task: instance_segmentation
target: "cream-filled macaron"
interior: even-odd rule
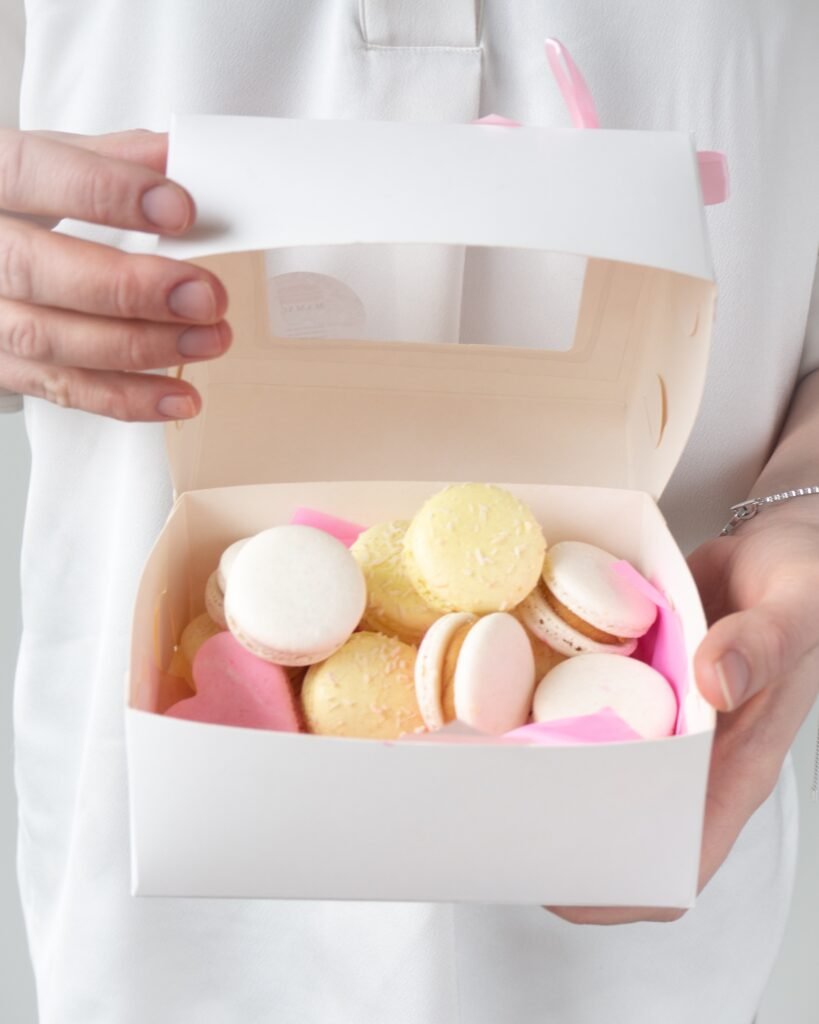
[[[527,630],[527,635],[531,645],[534,659],[536,683],[540,681],[552,668],[564,661],[566,656],[560,653]]]
[[[566,656],[590,653],[632,654],[636,648],[636,640],[648,631],[658,614],[656,605],[613,570],[618,558],[599,547],[579,541],[563,541],[553,545],[546,554],[541,578],[537,586],[518,609],[519,618],[535,636]]]
[[[223,629],[227,629],[224,607],[224,596],[228,574],[237,555],[247,542],[249,538],[243,538],[231,544],[222,554],[218,567],[208,578],[205,590],[205,605],[210,618]]]
[[[660,738],[673,734],[677,715],[677,700],[673,689],[663,675],[640,661],[609,654],[592,654],[568,659],[551,670],[539,684],[534,694],[533,715],[535,722],[547,722],[571,717],[590,715],[609,707],[643,738]]]
[[[219,583],[217,571],[213,571],[207,579],[204,595],[206,613],[210,619],[218,625],[222,631],[227,629],[227,625],[224,608],[224,592]]]
[[[366,603],[366,588],[362,571],[346,546],[327,533],[307,526],[290,525],[271,528],[249,539],[235,557],[227,579],[225,610],[228,627],[239,642],[257,656],[280,665],[293,666],[312,664],[326,659],[343,645],[358,625]]]
[[[455,612],[440,618],[429,630],[421,644],[416,665],[415,682],[419,708],[428,729],[435,730],[456,719],[486,733],[498,735],[524,725],[530,712],[535,678],[535,667],[531,644],[525,630],[513,616],[505,613],[495,613],[479,618],[468,613]]]

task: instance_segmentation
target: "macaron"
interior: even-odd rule
[[[343,543],[326,533],[308,526],[288,525],[268,529],[249,539],[236,555],[227,578],[225,610],[228,627],[239,642],[255,655],[273,663],[286,666],[301,666],[323,661],[341,647],[360,622],[366,603],[366,586],[360,567]]]
[[[297,705],[285,669],[257,658],[239,644],[229,632],[220,632],[203,643],[195,656],[193,667],[196,695],[173,705],[164,713],[171,717],[206,723],[291,732],[300,731],[300,722]]]
[[[637,647],[637,639],[648,631],[657,616],[657,605],[613,570],[618,558],[599,547],[579,541],[563,541],[553,545],[547,552],[538,584],[518,609],[519,618],[535,636],[566,656],[591,653],[632,654]]]
[[[227,628],[224,606],[224,593],[218,581],[218,575],[215,570],[208,578],[206,582],[204,597],[206,612],[210,619],[216,623],[222,632]]]
[[[167,670],[159,669],[158,674],[158,687],[156,692],[154,710],[161,714],[169,707],[182,700],[191,697],[195,693],[191,669],[178,648],[174,653]]]
[[[179,646],[179,651],[186,661],[188,666],[192,666],[196,655],[202,644],[222,630],[206,611],[190,621],[181,634]]]
[[[539,683],[534,695],[533,714],[535,722],[547,722],[570,717],[591,715],[609,707],[636,732],[647,739],[669,736],[674,732],[677,714],[677,700],[673,689],[663,675],[641,661],[610,654],[592,654],[568,659],[557,666]]]
[[[242,538],[232,544],[222,553],[218,567],[208,578],[206,585],[204,598],[207,611],[213,621],[217,623],[223,631],[227,626],[224,610],[224,596],[227,578],[237,554],[244,546],[249,538]]]
[[[431,627],[421,644],[415,671],[416,694],[425,725],[433,731],[456,719],[486,733],[498,735],[524,725],[529,715],[535,681],[535,665],[531,644],[524,628],[516,618],[506,613],[492,613],[480,619],[469,613],[456,613],[445,615]]]
[[[410,582],[403,562],[403,545],[409,521],[393,521],[374,526],[361,533],[350,550],[363,571],[367,588],[367,605],[362,624],[364,629],[392,636],[410,644],[418,644],[425,633],[441,614],[427,605]]]
[[[191,664],[182,652],[181,648],[177,646],[172,653],[171,659],[165,674],[169,677],[174,678],[178,678],[184,681],[190,689],[193,689],[193,680]]]
[[[218,584],[223,593],[226,589],[228,577],[237,556],[251,538],[242,538],[234,542],[225,549],[221,556],[216,572]]]
[[[546,674],[567,658],[542,641],[527,629],[527,635],[529,639],[534,659],[536,681],[540,681]]]
[[[366,631],[356,633],[329,659],[308,669],[300,696],[308,730],[321,735],[379,739],[395,739],[404,734],[423,731],[424,724],[416,702],[414,672],[417,650],[392,637]]]
[[[464,611],[479,614],[510,610],[523,601],[536,585],[543,565],[546,543],[542,530],[529,509],[508,491],[496,486],[471,483],[450,486],[430,498],[414,517],[405,537],[404,560],[408,578],[427,605],[442,612]]]

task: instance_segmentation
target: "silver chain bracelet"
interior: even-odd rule
[[[721,536],[731,535],[741,523],[756,516],[762,507],[778,504],[798,497],[810,495],[819,495],[819,486],[811,486],[795,489],[759,498],[752,498],[731,507],[732,517],[720,533]]]

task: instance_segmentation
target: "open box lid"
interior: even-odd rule
[[[168,174],[190,190],[199,208],[198,226],[184,238],[159,240],[160,254],[201,262],[218,274],[228,288],[234,344],[227,356],[183,369],[205,399],[202,415],[192,421],[168,427],[171,467],[177,492],[215,486],[300,480],[467,479],[583,484],[640,489],[658,497],[675,468],[694,422],[703,389],[715,297],[696,154],[689,134],[667,132],[581,131],[478,125],[310,121],[229,117],[177,117],[171,129]],[[571,253],[588,258],[572,349],[565,351],[474,345],[273,336],[268,306],[264,251],[290,247],[371,245],[414,243]]]

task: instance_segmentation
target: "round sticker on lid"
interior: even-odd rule
[[[268,278],[268,299],[271,331],[275,338],[324,338],[355,339],[363,337],[366,319],[364,307],[357,295],[344,283],[330,276],[309,272],[292,272]]]

